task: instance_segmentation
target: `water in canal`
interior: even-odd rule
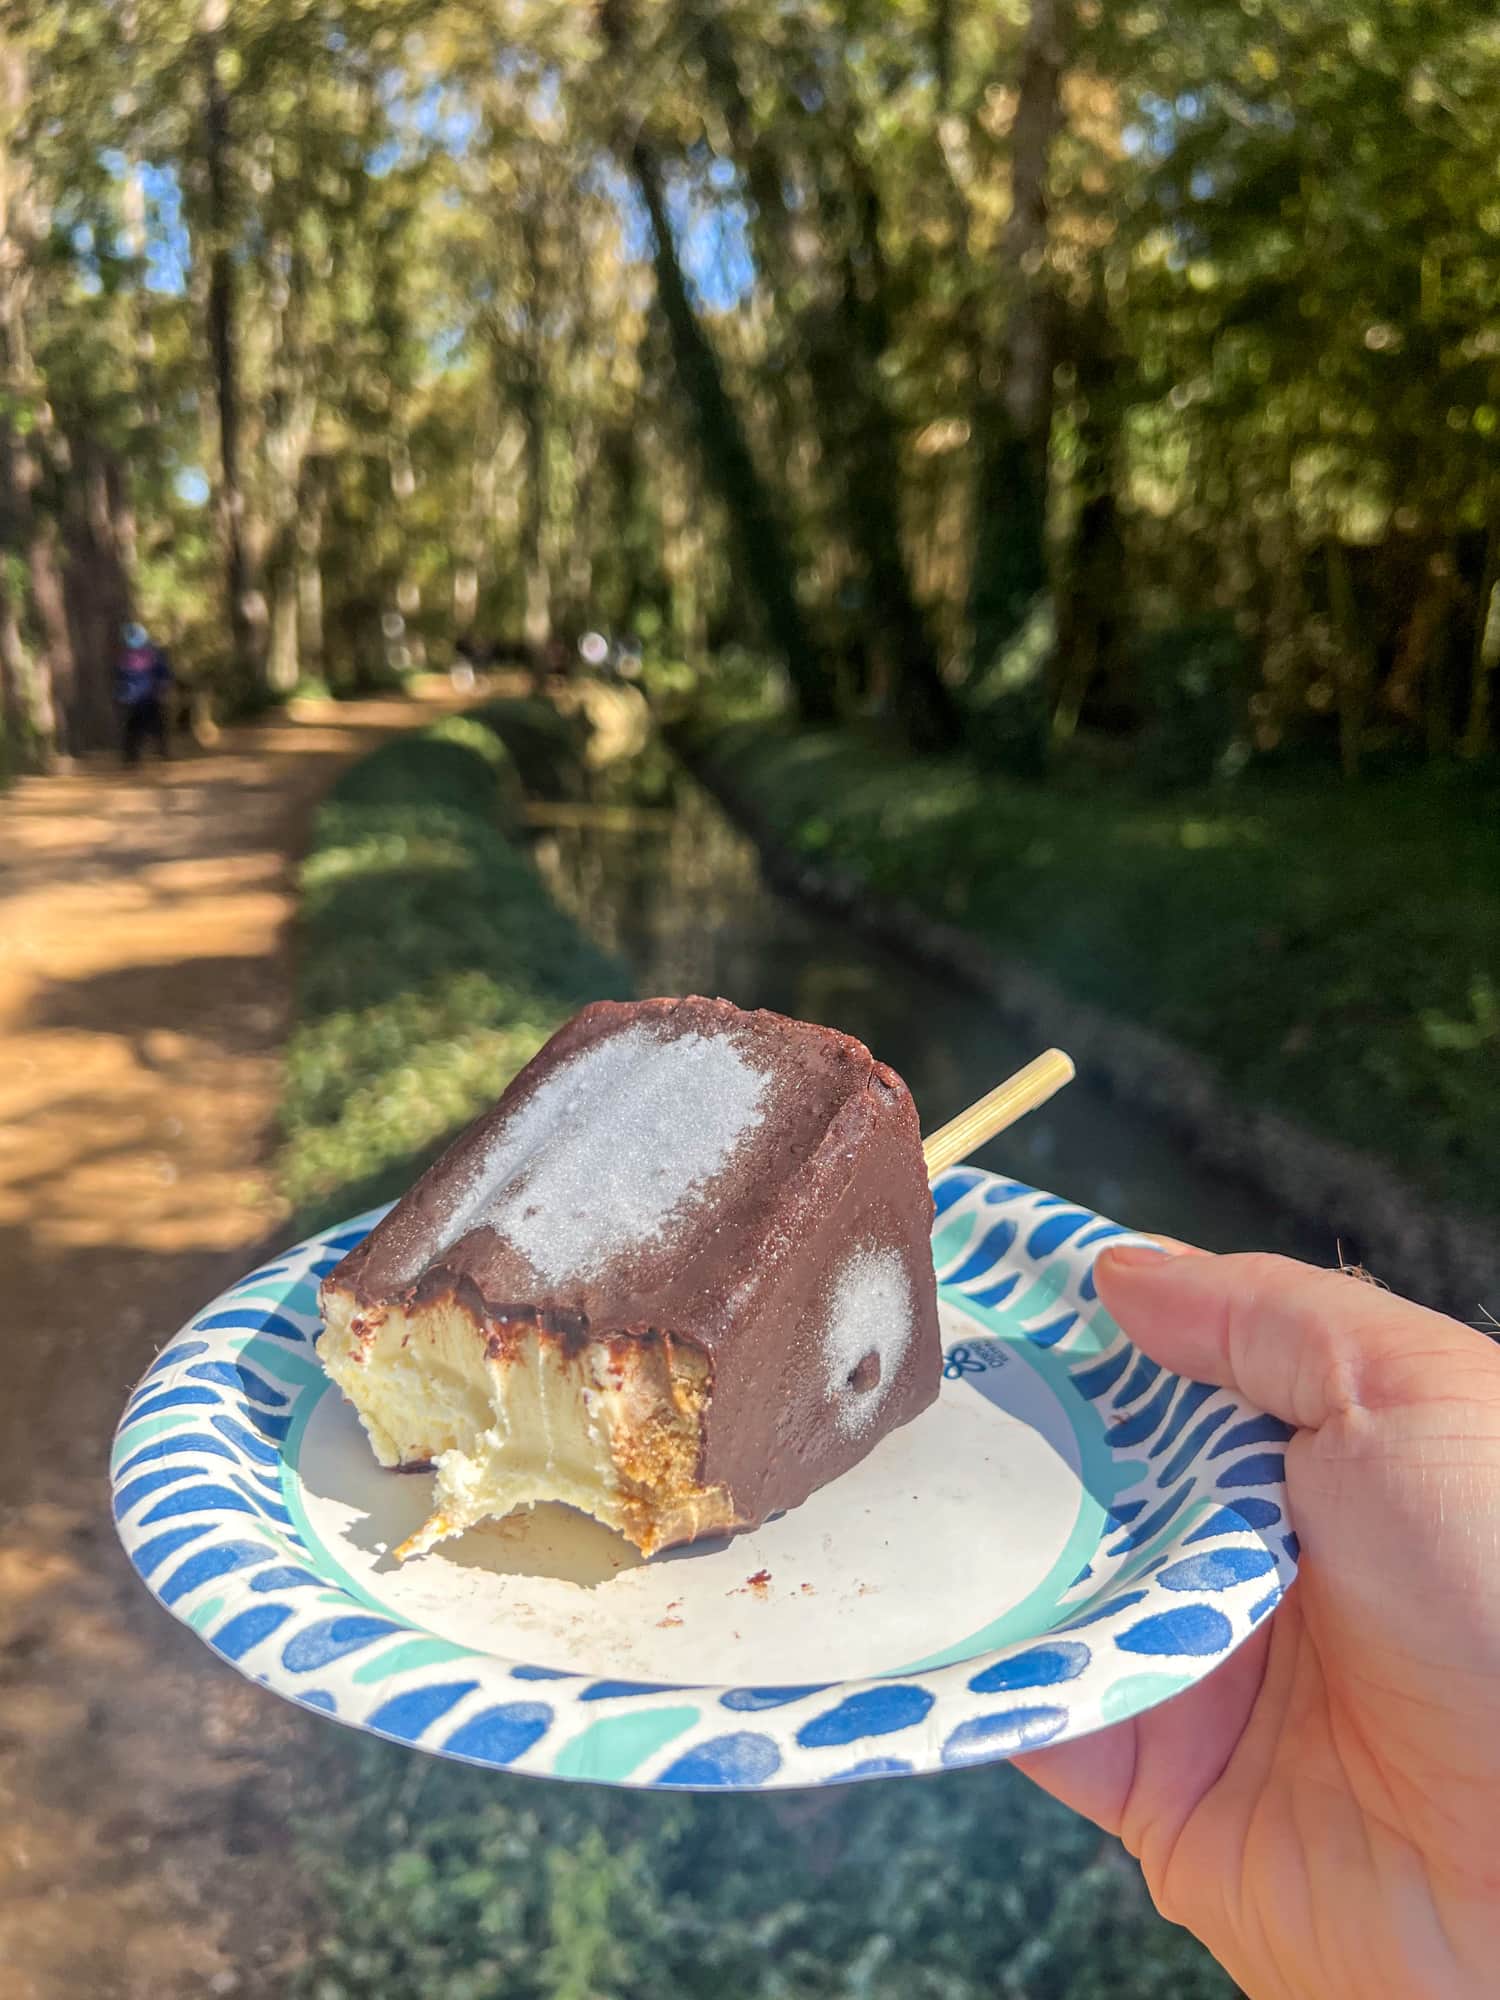
[[[703,993],[824,1023],[857,1036],[907,1079],[927,1130],[935,1128],[1037,1052],[979,996],[776,894],[763,880],[755,850],[698,784],[678,769],[665,778],[655,771],[649,805],[629,801],[611,784],[609,803],[536,807],[535,857],[553,893],[597,942],[626,963],[641,994]],[[1136,1228],[1171,1234],[1213,1249],[1271,1248],[1329,1263],[1336,1247],[1292,1223],[1262,1193],[1196,1163],[1132,1109],[1080,1081],[976,1156],[980,1165],[1061,1193]]]

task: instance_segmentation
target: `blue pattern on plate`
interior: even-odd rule
[[[1188,1434],[1161,1470],[1160,1477],[1163,1483],[1170,1483],[1202,1455],[1205,1441],[1234,1414],[1232,1408],[1226,1405],[1210,1411]]]
[[[989,1761],[1054,1740],[1066,1728],[1069,1717],[1068,1709],[1050,1704],[1009,1709],[962,1724],[948,1736],[941,1750],[942,1765],[951,1767]]]
[[[1142,1654],[1200,1656],[1225,1652],[1233,1635],[1229,1620],[1220,1609],[1205,1603],[1193,1603],[1173,1610],[1153,1614],[1138,1621],[1116,1635],[1115,1643],[1123,1651]]]
[[[1061,1641],[1049,1646],[1038,1647],[999,1661],[972,1678],[968,1684],[973,1693],[987,1693],[1053,1685],[1074,1679],[1088,1666],[1091,1656],[1089,1646],[1076,1642]]]
[[[215,1648],[227,1659],[238,1660],[280,1628],[292,1614],[292,1607],[274,1603],[266,1603],[238,1613],[215,1631],[213,1641]]]
[[[1196,1591],[1216,1592],[1226,1590],[1245,1579],[1262,1577],[1275,1568],[1275,1558],[1267,1548],[1233,1548],[1215,1550],[1180,1560],[1159,1570],[1158,1581],[1163,1587],[1177,1592]]]
[[[129,1549],[130,1558],[143,1580],[149,1580],[158,1568],[182,1547],[210,1531],[210,1524],[205,1522],[177,1528]]]
[[[1293,1434],[1293,1428],[1275,1416],[1260,1414],[1234,1426],[1220,1438],[1208,1456],[1214,1458],[1254,1443],[1276,1442],[1285,1443]]]
[[[253,1564],[264,1564],[266,1551],[262,1543],[241,1541],[217,1544],[202,1550],[190,1557],[173,1572],[158,1589],[163,1604],[170,1605],[205,1583]]]
[[[501,1705],[486,1709],[445,1738],[443,1747],[449,1754],[504,1768],[511,1764],[535,1744],[549,1728],[553,1715],[552,1707],[541,1703],[526,1702]]]
[[[1274,1502],[1258,1496],[1241,1496],[1234,1505],[1220,1507],[1189,1535],[1185,1537],[1185,1546],[1206,1539],[1221,1538],[1226,1535],[1271,1526],[1281,1519],[1281,1510]]]
[[[1150,1456],[1154,1459],[1170,1448],[1186,1424],[1215,1392],[1213,1385],[1191,1382],[1186,1384],[1159,1436],[1152,1446]]]
[[[745,1732],[714,1737],[675,1759],[661,1775],[659,1782],[665,1786],[695,1788],[752,1787],[765,1783],[781,1766],[781,1751],[769,1735]]]
[[[934,1705],[934,1695],[925,1688],[900,1684],[886,1684],[848,1697],[835,1707],[809,1720],[798,1729],[796,1741],[806,1749],[846,1744],[908,1728],[922,1721]]]
[[[377,1219],[377,1210],[285,1254],[212,1303],[158,1355],[125,1409],[112,1481],[120,1534],[136,1570],[164,1603],[249,1676],[353,1726],[476,1763],[546,1774],[583,1728],[612,1733],[629,1785],[730,1789],[847,1782],[1005,1758],[1021,1748],[1093,1729],[1210,1670],[1274,1608],[1294,1573],[1299,1548],[1285,1516],[1284,1425],[1210,1385],[1173,1378],[1133,1348],[1098,1305],[1092,1266],[1099,1247],[1131,1234],[1067,1202],[964,1166],[941,1177],[934,1191],[949,1308],[974,1315],[976,1344],[998,1325],[1064,1381],[1119,1472],[1097,1541],[1036,1628],[987,1653],[891,1679],[687,1689],[463,1652],[461,1657],[398,1614],[382,1615],[325,1569],[299,1533],[293,1456],[303,1420],[326,1386],[310,1365],[318,1281]],[[944,1394],[970,1394],[976,1348],[950,1347]],[[724,1730],[730,1714],[755,1719],[754,1728]],[[1141,1670],[1146,1659],[1170,1662],[1168,1675]]]
[[[733,1688],[727,1691],[720,1697],[722,1706],[733,1711],[753,1712],[784,1706],[827,1691],[827,1683],[798,1686],[756,1687]]]
[[[831,1774],[820,1781],[825,1784],[838,1784],[880,1777],[912,1775],[916,1767],[906,1760],[894,1758],[870,1758]]]
[[[1284,1478],[1284,1455],[1268,1453],[1243,1458],[1220,1473],[1215,1483],[1221,1489],[1280,1484]]]
[[[432,1724],[478,1687],[477,1681],[418,1685],[382,1702],[367,1719],[368,1728],[413,1742]]]
[[[1140,1355],[1113,1400],[1115,1409],[1123,1410],[1125,1406],[1134,1401],[1153,1385],[1161,1373],[1160,1365],[1146,1355]]]

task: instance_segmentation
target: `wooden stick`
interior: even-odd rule
[[[1053,1048],[1034,1059],[927,1138],[922,1149],[930,1178],[963,1160],[991,1138],[1043,1103],[1075,1077],[1075,1065],[1063,1051]]]

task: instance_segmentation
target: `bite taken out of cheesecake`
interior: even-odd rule
[[[417,1554],[483,1520],[543,1501],[562,1501],[620,1531],[645,1553],[757,1525],[845,1471],[937,1397],[941,1367],[928,1188],[916,1111],[904,1083],[854,1039],[821,1027],[711,999],[593,1004],[568,1023],[324,1281],[319,1359],[355,1408],[383,1466],[436,1472],[432,1513],[397,1555]]]

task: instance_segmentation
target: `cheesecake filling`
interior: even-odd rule
[[[425,1523],[394,1552],[401,1561],[488,1518],[501,1518],[544,1501],[566,1503],[623,1534],[645,1554],[737,1526],[728,1490],[700,1484],[697,1474],[712,1377],[707,1359],[694,1345],[664,1335],[585,1337],[558,1334],[524,1321],[482,1324],[451,1295],[408,1306],[360,1307],[350,1293],[328,1292],[318,1358],[356,1409],[379,1463],[391,1468],[431,1466],[435,1474],[432,1511]]]

